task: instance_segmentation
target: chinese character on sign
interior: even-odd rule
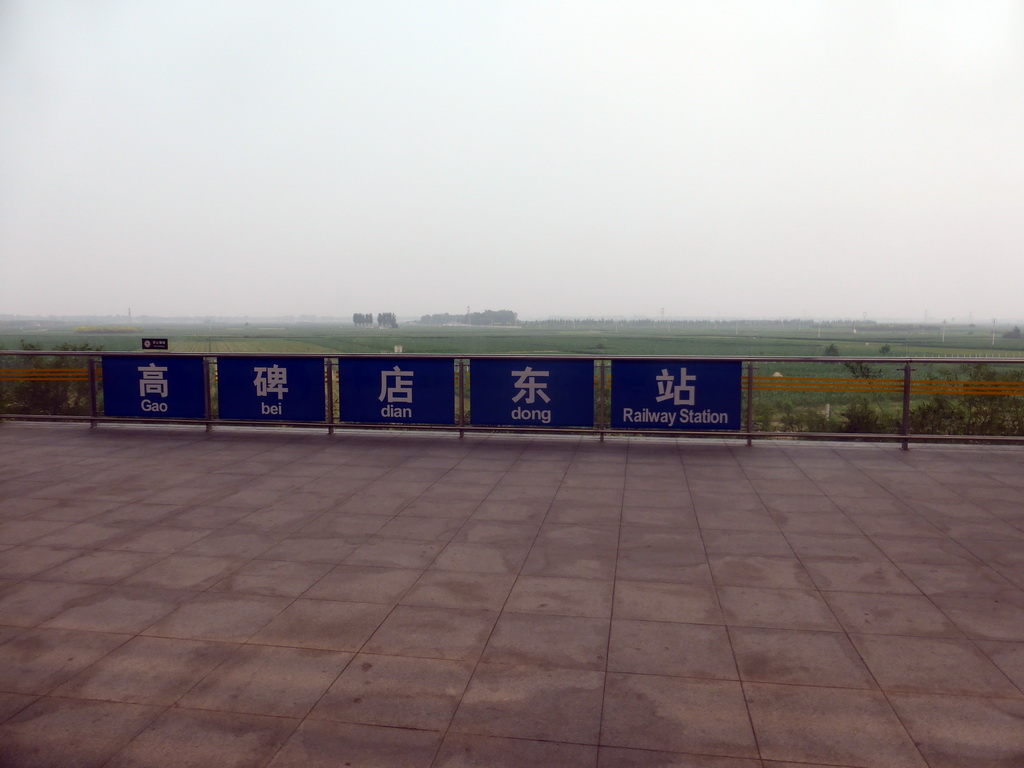
[[[412,380],[415,371],[403,371],[396,364],[391,371],[381,371],[381,388],[378,400],[390,403],[413,403]]]
[[[680,383],[676,385],[674,376],[670,374],[667,369],[662,369],[661,375],[656,377],[658,390],[657,403],[672,399],[674,405],[694,405],[695,387],[690,384],[696,380],[696,375],[687,375],[686,368],[680,368]]]
[[[525,402],[531,404],[535,402],[535,398],[539,397],[546,403],[550,403],[550,398],[546,393],[547,381],[537,381],[537,377],[545,377],[549,375],[550,371],[533,371],[529,365],[519,371],[511,371],[511,375],[518,377],[514,385],[518,392],[513,398],[512,402],[518,402],[525,397]]]
[[[266,397],[272,393],[276,393],[279,400],[283,399],[283,394],[289,391],[286,386],[287,382],[287,369],[275,365],[268,367],[257,367],[253,369],[256,375],[253,381],[256,388],[257,397]]]
[[[142,374],[139,384],[139,392],[140,396],[155,395],[166,398],[168,395],[168,383],[163,375],[169,370],[166,366],[158,366],[154,363],[151,363],[147,366],[140,366],[136,369]]]

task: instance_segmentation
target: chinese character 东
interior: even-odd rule
[[[550,371],[533,371],[530,366],[526,366],[524,370],[516,371],[511,371],[511,375],[518,377],[514,386],[519,392],[513,397],[512,402],[518,402],[525,397],[525,402],[531,404],[535,402],[535,398],[539,397],[546,403],[550,403],[550,398],[546,393],[547,381],[538,381],[536,377],[545,377],[549,375]]]
[[[136,369],[142,374],[139,384],[140,396],[153,395],[164,397],[168,397],[168,383],[164,377],[168,369],[166,366],[158,366],[154,363],[151,363],[147,366],[140,366]]]
[[[413,403],[412,379],[415,371],[403,371],[396,364],[392,371],[381,371],[381,388],[378,400],[390,403]]]
[[[680,368],[680,382],[677,386],[675,378],[667,369],[662,369],[661,375],[656,377],[658,391],[657,402],[662,402],[671,399],[674,405],[694,405],[695,387],[690,384],[696,381],[696,375],[687,375],[686,368]]]
[[[276,393],[279,400],[283,399],[283,394],[289,391],[287,387],[287,369],[275,365],[268,367],[257,367],[253,369],[256,375],[253,381],[256,388],[257,397],[266,397],[272,393]]]

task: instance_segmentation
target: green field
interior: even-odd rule
[[[822,355],[831,344],[841,355],[853,357],[958,356],[1024,356],[1024,340],[1001,338],[1010,327],[997,327],[994,341],[991,327],[923,325],[899,326],[880,324],[789,324],[742,321],[733,323],[652,323],[644,328],[612,323],[597,328],[527,327],[514,328],[401,326],[396,329],[356,328],[350,325],[300,323],[289,325],[228,324],[150,325],[130,333],[96,333],[76,330],[77,323],[54,322],[38,327],[0,328],[0,349],[19,349],[23,340],[45,349],[84,344],[112,351],[141,350],[141,337],[169,337],[171,352],[212,354],[229,352],[276,353],[392,353],[397,345],[406,353],[479,354],[577,354],[599,356],[632,355],[671,355],[761,357]]]

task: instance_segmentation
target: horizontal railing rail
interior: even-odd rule
[[[457,431],[526,431],[607,434],[682,435],[745,438],[827,438],[900,441],[905,449],[911,441],[1007,441],[1024,444],[1024,358],[996,357],[677,356],[652,355],[369,353],[206,353],[0,350],[0,419],[80,420],[93,423],[118,422],[244,425],[325,426],[332,432],[337,428],[423,429]],[[446,384],[434,384],[436,413],[448,414],[421,422],[411,415],[411,377],[419,365],[447,366]],[[559,394],[559,404],[583,397],[582,371],[594,402],[579,404],[573,418],[561,421],[545,400],[548,369],[561,371],[554,377],[575,377],[569,396]],[[191,360],[191,376],[198,383],[187,415],[168,409],[165,370]],[[296,386],[272,378],[303,366],[309,374],[299,388],[314,399],[307,414],[293,419],[283,411],[284,395]],[[687,380],[705,379],[724,365],[728,372],[718,385],[729,391],[728,408],[701,408],[692,391],[709,387]],[[493,387],[510,385],[509,373],[519,376],[512,415],[493,413]],[[234,398],[250,385],[263,389],[259,411],[235,408]],[[143,412],[125,411],[124,391],[148,387],[151,397],[142,399]],[[647,370],[646,406],[623,402],[627,395],[637,398],[636,370]],[[497,380],[489,370],[507,363],[520,369],[505,370]],[[144,358],[148,367],[132,367],[131,360]],[[125,383],[123,370],[129,370],[136,380]],[[255,362],[256,381],[245,365]]]

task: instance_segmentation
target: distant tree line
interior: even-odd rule
[[[734,319],[730,320],[710,319],[613,318],[553,318],[542,320],[524,322],[522,326],[537,329],[632,329],[657,329],[662,330],[703,328],[727,330],[733,330],[738,327],[745,327],[795,329],[804,329],[812,327],[834,328],[839,327],[876,328],[875,322],[867,321],[837,320],[813,321],[803,318],[758,320],[754,319]]]
[[[485,310],[481,312],[471,312],[457,315],[448,313],[432,314],[421,316],[421,323],[428,325],[448,325],[457,324],[461,325],[502,326],[518,325],[518,317],[516,312],[509,310]]]
[[[384,328],[397,328],[398,326],[396,315],[390,311],[386,313],[378,313],[376,317],[376,322],[379,327]],[[372,327],[374,324],[374,315],[371,313],[353,313],[353,324],[357,327]]]

